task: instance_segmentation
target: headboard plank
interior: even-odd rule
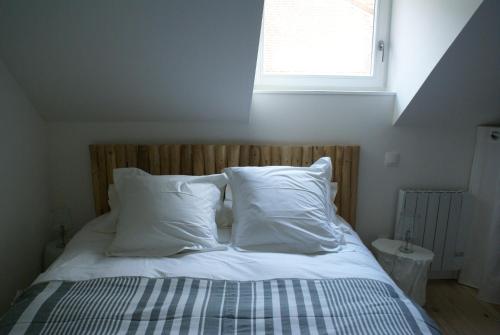
[[[281,148],[276,146],[272,146],[271,149],[271,156],[272,156],[271,160],[271,164],[274,165],[281,165]]]
[[[145,171],[151,172],[149,161],[149,151],[148,146],[144,145],[139,145],[138,147],[137,160],[137,167]]]
[[[115,152],[113,146],[114,145],[106,145],[105,148],[105,153],[106,157],[105,159],[107,180],[113,182],[113,171],[116,167],[116,161]]]
[[[193,174],[196,175],[204,175],[204,167],[203,154],[203,150],[202,146],[198,144],[199,145],[193,145],[192,151],[193,155]]]
[[[97,190],[99,201],[99,206],[101,209],[101,215],[103,211],[107,211],[108,206],[107,201],[107,189],[109,183],[107,179],[106,165],[105,146],[99,146],[96,148],[97,154],[97,160],[98,174],[97,172],[99,190]]]
[[[169,145],[163,144],[165,145],[160,145],[160,174],[164,175],[168,175],[170,172],[170,150]]]
[[[260,165],[263,166],[267,166],[272,165],[271,160],[271,150],[270,146],[262,146],[260,152],[261,150],[261,155]]]
[[[93,190],[94,205],[97,216],[101,214],[100,191],[100,184],[99,186],[100,181],[99,174],[98,157],[97,146],[90,146],[91,169],[92,182]]]
[[[170,170],[170,174],[176,175],[180,174],[181,169],[180,168],[181,157],[180,152],[180,145],[172,145],[171,148],[170,157],[171,161]]]
[[[293,146],[292,149],[292,166],[302,166],[302,147],[298,146]]]
[[[250,147],[250,153],[249,160],[250,160],[248,165],[251,166],[259,166],[260,162],[260,151],[258,146],[253,145],[251,146]]]
[[[138,146],[136,145],[128,145],[126,146],[127,150],[127,167],[136,167],[137,165],[137,160]]]
[[[126,156],[125,145],[115,145],[114,147],[116,158],[116,167],[118,168],[122,168],[127,166],[126,161]]]
[[[302,166],[309,166],[313,163],[312,160],[312,147],[310,146],[304,146],[302,150]]]
[[[340,194],[341,198],[341,211],[344,213],[349,213],[350,218],[350,208],[351,190],[350,183],[351,177],[352,151],[351,147],[343,147],[343,158],[342,165],[338,165],[338,169],[342,169],[341,176],[341,180],[340,184],[342,185],[342,190]]]
[[[321,146],[314,146],[313,149],[313,161],[315,161],[321,157],[325,156],[326,152],[326,148]]]
[[[150,145],[149,147],[148,145],[149,164],[151,173],[155,175],[159,175],[161,171],[160,164],[160,159],[159,146],[157,145]]]
[[[249,166],[250,164],[250,146],[248,145],[241,145],[240,148],[240,161],[239,166]]]
[[[90,145],[91,170],[94,200],[96,214],[101,215],[110,210],[107,201],[107,193],[108,187],[112,182],[112,170],[117,167],[137,167],[153,174],[180,174],[197,175],[219,173],[225,168],[231,166],[257,166],[278,165],[309,166],[320,157],[329,156],[332,160],[334,168],[332,180],[338,182],[338,190],[335,202],[340,215],[354,226],[356,219],[356,210],[360,146],[316,146],[306,145],[298,146],[222,144],[218,145],[206,144],[163,144],[159,145],[109,144]]]
[[[227,163],[229,167],[238,166],[239,166],[240,154],[240,146],[238,145],[230,145],[229,148]]]
[[[351,193],[350,191],[351,196],[350,201],[351,206],[350,207],[350,212],[349,216],[351,221],[354,222],[356,221],[356,207],[358,183],[359,163],[359,158],[360,150],[359,146],[353,146],[352,149],[351,173],[350,185]],[[354,206],[351,204],[355,204]]]
[[[181,174],[186,175],[191,175],[193,174],[192,163],[192,151],[191,145],[181,145],[180,149],[181,151]]]
[[[336,201],[336,205],[340,212],[342,209],[342,198],[341,196],[343,188],[342,179],[343,154],[343,148],[339,146],[335,146],[332,150],[331,155],[332,160],[334,163],[334,180],[337,181],[338,185]]]
[[[214,174],[215,172],[215,152],[214,145],[205,145],[203,146],[204,150],[204,154],[205,170],[205,174],[209,175],[210,174]]]
[[[224,168],[227,167],[227,163],[226,146],[224,145],[216,145],[215,148],[215,172],[217,173],[221,173]]]
[[[286,146],[281,148],[281,165],[288,166],[292,165],[292,149],[290,146]]]

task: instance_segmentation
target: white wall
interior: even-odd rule
[[[55,206],[65,205],[71,208],[73,216],[80,225],[94,216],[90,175],[88,145],[92,143],[170,143],[174,142],[195,143],[211,142],[302,143],[361,144],[361,152],[358,207],[358,230],[366,242],[380,235],[392,235],[397,188],[406,186],[463,188],[467,186],[474,142],[474,128],[458,131],[442,129],[392,127],[393,96],[379,95],[317,95],[255,94],[253,101],[250,124],[196,123],[192,124],[180,123],[49,123],[52,200]],[[401,155],[400,167],[386,168],[383,163],[384,151],[399,151]]]
[[[0,151],[3,157],[0,166],[1,191],[0,198],[0,316],[8,306],[16,291],[27,287],[38,273],[41,267],[42,250],[47,234],[47,224],[49,200],[48,193],[47,128],[45,122],[41,119],[0,60]]]
[[[389,66],[387,86],[389,90],[397,93],[395,104],[394,117],[395,121],[401,115],[443,55],[476,10],[483,0],[393,0],[389,54]]]

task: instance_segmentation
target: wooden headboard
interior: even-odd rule
[[[330,156],[334,166],[333,181],[338,182],[338,191],[335,202],[338,209],[338,213],[354,227],[356,221],[357,185],[359,157],[359,146],[342,146],[328,145],[324,146],[304,145],[297,146],[269,145],[223,144],[217,145],[183,144],[142,145],[126,144],[95,144],[90,146],[92,180],[95,209],[97,216],[109,211],[107,199],[108,185],[113,183],[112,169],[123,167],[137,167],[156,175],[176,174],[193,175],[216,174],[226,167],[237,166],[257,166],[276,165],[309,166],[318,158],[324,156]]]

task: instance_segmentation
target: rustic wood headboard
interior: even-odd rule
[[[101,215],[108,211],[107,192],[109,184],[113,183],[113,169],[123,167],[137,167],[156,175],[176,174],[193,175],[200,175],[218,173],[225,167],[238,166],[257,166],[276,165],[309,166],[318,158],[324,156],[330,156],[334,166],[333,181],[338,182],[338,191],[335,202],[338,209],[338,213],[353,226],[355,226],[356,214],[359,154],[359,146],[342,146],[328,145],[324,146],[304,145],[297,146],[271,145],[222,144],[218,145],[204,144],[173,144],[151,145],[117,144],[92,144],[90,148],[93,191],[96,215]]]

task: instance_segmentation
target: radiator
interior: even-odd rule
[[[399,192],[394,239],[404,240],[406,233],[410,236],[412,243],[433,251],[435,256],[431,266],[430,278],[456,278],[462,266],[465,246],[465,230],[472,217],[471,195],[463,191],[402,189]]]

